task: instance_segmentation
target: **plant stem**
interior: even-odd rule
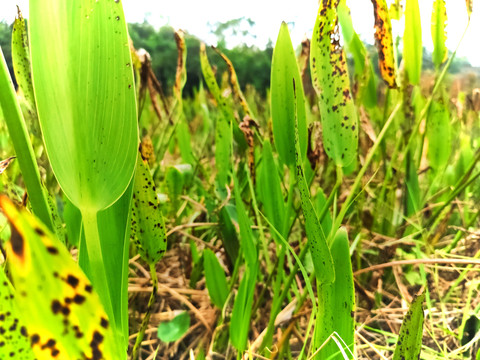
[[[353,199],[365,173],[369,166],[378,148],[391,124],[392,124],[396,114],[399,110],[401,108],[402,102],[399,102],[394,109],[390,115],[372,147],[365,160],[365,162],[355,179],[354,183],[351,188],[348,196],[341,208],[339,214],[336,219],[334,227],[331,229],[334,234],[340,226],[349,207]]]
[[[88,257],[88,262],[87,267],[89,277],[93,284],[94,288],[98,294],[106,312],[112,325],[112,328],[117,329],[110,295],[109,286],[104,265],[102,248],[98,230],[97,217],[97,211],[93,209],[81,209],[85,238],[86,249]]]
[[[155,264],[149,264],[152,283],[152,292],[150,296],[145,315],[142,321],[141,327],[136,339],[136,341],[132,351],[132,360],[138,359],[139,352],[141,343],[144,337],[146,329],[147,329],[154,305],[156,300],[156,296],[158,289],[158,279],[155,267]]]

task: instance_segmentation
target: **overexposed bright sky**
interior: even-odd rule
[[[142,22],[146,20],[157,27],[168,24],[177,29],[180,28],[198,37],[209,44],[215,45],[216,37],[210,33],[213,24],[243,17],[252,19],[255,23],[251,31],[251,36],[242,39],[249,44],[253,44],[263,48],[270,38],[274,44],[282,21],[289,23],[292,39],[294,46],[298,45],[305,34],[310,38],[314,26],[318,4],[317,0],[245,0],[241,1],[223,0],[123,0],[124,10],[128,22]],[[464,0],[446,0],[448,21],[447,32],[447,46],[450,50],[454,50],[467,24],[467,14]],[[346,0],[351,10],[355,29],[363,40],[373,44],[373,9],[371,0]],[[458,52],[458,56],[466,56],[473,65],[480,66],[480,60],[478,40],[480,33],[480,9],[475,9],[475,3],[470,27]],[[11,23],[16,15],[16,5],[19,5],[25,17],[28,18],[28,0],[0,0],[0,19]],[[423,43],[429,50],[433,50],[430,28],[431,11],[433,0],[419,0],[422,21]],[[403,32],[403,26],[394,20],[394,31]]]

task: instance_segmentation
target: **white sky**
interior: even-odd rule
[[[298,45],[306,33],[311,38],[317,10],[317,0],[245,0],[241,1],[223,0],[123,0],[127,22],[143,22],[145,18],[152,24],[158,27],[166,24],[185,30],[210,44],[216,44],[216,37],[210,33],[211,28],[208,23],[212,24],[242,17],[253,19],[255,25],[252,29],[252,36],[245,38],[246,42],[252,44],[263,47],[270,38],[274,44],[282,21],[289,23],[296,23],[290,29],[294,46]],[[464,0],[446,0],[448,21],[447,32],[447,48],[454,50],[462,34],[467,23],[467,14]],[[373,9],[371,0],[346,0],[351,10],[355,29],[363,40],[373,43]],[[474,6],[470,27],[458,52],[458,56],[466,56],[473,65],[480,66],[480,53],[476,36],[480,36],[480,10]],[[0,0],[0,20],[12,22],[16,14],[15,4],[19,5],[25,17],[28,18],[28,0]],[[433,47],[430,30],[430,20],[433,0],[419,0],[422,20],[423,40],[424,44],[430,51]],[[394,31],[403,31],[400,24],[394,27]]]

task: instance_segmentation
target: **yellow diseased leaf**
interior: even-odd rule
[[[374,8],[375,25],[375,38],[379,56],[379,64],[381,76],[387,85],[391,88],[397,88],[396,77],[396,68],[393,47],[392,28],[387,5],[385,0],[372,0]]]
[[[0,206],[10,222],[12,231],[11,241],[6,245],[10,270],[16,291],[18,308],[23,315],[30,342],[37,358],[42,359],[126,359],[126,354],[123,354],[116,341],[110,323],[97,295],[88,279],[73,260],[64,245],[50,233],[48,229],[34,217],[24,210],[20,211],[5,197],[0,197]]]

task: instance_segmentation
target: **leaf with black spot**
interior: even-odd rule
[[[310,57],[310,64],[313,84],[319,99],[318,103],[321,116],[324,148],[328,156],[334,161],[336,165],[344,167],[353,162],[357,155],[358,141],[358,124],[357,115],[351,92],[345,52],[341,45],[337,12],[338,0],[321,0],[312,38]]]
[[[133,198],[131,220],[131,236],[142,258],[150,264],[154,264],[163,257],[166,249],[166,236],[164,219],[161,210],[154,182],[147,164],[143,161],[139,154],[134,180]]]
[[[422,344],[423,326],[424,320],[423,303],[425,299],[425,293],[423,293],[413,300],[408,311],[405,315],[403,320],[394,353],[393,360],[410,359],[420,359],[420,356]]]
[[[42,359],[126,359],[126,355],[109,325],[108,319],[97,294],[92,287],[90,282],[73,259],[63,244],[38,220],[24,210],[20,211],[5,197],[0,197],[0,206],[10,222],[12,230],[12,239],[6,246],[13,283],[16,290],[16,303],[24,319],[30,342],[36,357]]]
[[[386,0],[372,0],[374,10],[375,26],[375,39],[378,53],[380,73],[385,83],[391,88],[397,88],[396,77],[396,67],[393,46],[393,42],[392,27]]]
[[[17,306],[13,288],[7,278],[2,267],[0,265],[0,359],[14,358],[18,360],[32,360],[35,358],[28,338],[28,332],[26,328],[22,317]]]

